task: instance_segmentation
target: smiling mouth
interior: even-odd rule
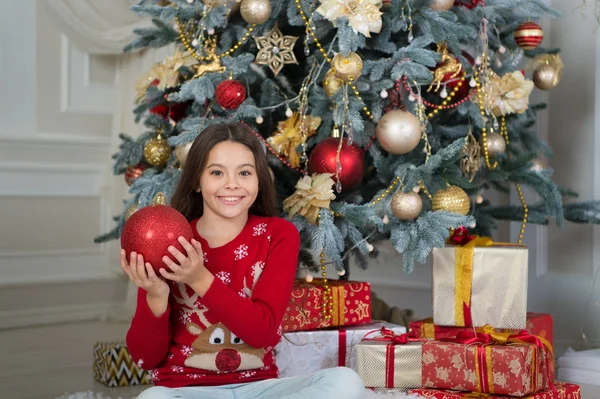
[[[217,198],[222,202],[228,205],[234,205],[240,202],[245,197],[241,196],[218,196]]]

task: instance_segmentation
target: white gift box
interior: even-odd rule
[[[600,349],[596,349],[581,351],[575,351],[569,348],[564,355],[558,359],[558,379],[564,381],[579,384],[584,384],[600,386],[600,382],[598,378],[600,374]]]
[[[356,370],[356,347],[367,333],[386,327],[398,334],[406,332],[405,327],[385,322],[374,322],[366,324],[334,329],[303,331],[284,333],[280,342],[275,348],[276,362],[280,377],[289,377],[305,375],[324,369],[342,365]],[[344,360],[340,363],[340,353],[344,356]],[[345,344],[340,352],[340,343]]]
[[[528,248],[523,246],[493,245],[494,246],[468,248],[466,254],[472,253],[471,263],[465,261],[465,247],[449,246],[433,249],[433,302],[434,324],[442,326],[468,326],[468,318],[469,308],[472,326],[477,327],[489,325],[495,328],[526,329],[528,265]],[[470,292],[470,305],[466,309],[461,298],[466,294],[468,298]],[[471,272],[469,281],[467,272]],[[460,266],[467,264],[471,267]]]

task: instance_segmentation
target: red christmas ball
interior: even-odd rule
[[[349,145],[344,137],[339,158],[341,165],[341,171],[339,174],[339,179],[343,190],[347,190],[352,188],[359,184],[363,179],[365,167],[365,160],[363,150],[355,144]],[[335,175],[336,171],[336,155],[339,142],[339,138],[331,137],[315,145],[310,155],[308,165],[310,173],[331,173]],[[334,181],[336,176],[333,176]]]
[[[187,109],[189,105],[189,101],[184,103],[180,103],[160,104],[150,109],[149,112],[155,114],[160,115],[167,120],[167,116],[168,117],[176,122],[178,122],[182,119],[187,115]]]
[[[460,0],[455,2],[456,5],[460,5],[465,7],[469,9],[472,9],[479,5],[481,2],[481,0]]]
[[[125,173],[125,179],[126,183],[130,186],[140,177],[142,176],[143,172],[148,166],[140,163],[141,164],[133,165],[128,167]]]
[[[514,38],[516,42],[522,49],[526,50],[530,50],[534,49],[542,42],[543,38],[543,31],[539,25],[533,22],[528,21],[521,24],[516,28],[513,34]]]
[[[229,79],[221,82],[216,88],[215,94],[217,102],[221,107],[225,109],[232,110],[237,109],[243,102],[246,98],[246,91],[243,84],[236,80]]]
[[[166,255],[176,262],[178,261],[168,252],[168,247],[172,245],[184,254],[187,253],[176,239],[180,236],[184,236],[189,242],[193,236],[191,226],[184,216],[172,207],[165,205],[151,205],[138,210],[126,221],[121,234],[121,246],[126,252],[128,258],[133,250],[142,255],[145,262],[149,262],[157,272],[161,268],[167,268],[161,258]]]

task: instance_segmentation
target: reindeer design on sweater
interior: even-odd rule
[[[198,297],[197,292],[190,295],[185,284],[179,283],[177,285],[180,296],[174,295],[175,300],[184,307],[185,311],[198,316],[199,324],[192,321],[185,323],[187,331],[196,337],[191,346],[192,350],[187,357],[184,364],[189,367],[220,372],[229,372],[264,367],[263,359],[265,352],[264,348],[254,348],[245,343],[222,323],[216,323],[210,320],[210,313],[207,313],[209,309],[197,303]],[[244,281],[243,293],[250,298],[253,289],[262,272],[262,265],[258,263],[252,267],[252,280],[249,286],[246,277]]]

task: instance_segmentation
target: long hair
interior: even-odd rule
[[[255,160],[259,189],[256,200],[250,208],[249,213],[261,216],[275,216],[277,211],[275,190],[268,165],[266,156],[259,140],[248,127],[242,124],[214,124],[204,129],[195,139],[189,151],[180,180],[171,200],[172,207],[184,215],[190,221],[203,215],[203,200],[202,193],[195,190],[201,176],[205,169],[209,154],[213,147],[221,142],[230,141],[242,144],[249,148],[252,152]]]

